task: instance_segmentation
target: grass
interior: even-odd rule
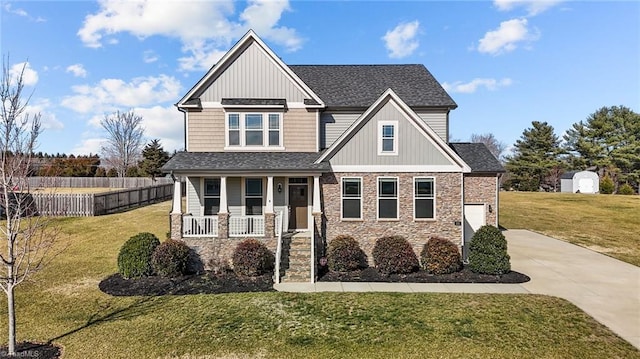
[[[527,229],[585,247],[640,267],[640,196],[603,195],[555,193],[506,192],[500,192],[500,225],[509,229]]]
[[[151,231],[162,239],[168,229],[169,202],[165,202],[124,213],[101,217],[57,219],[69,247],[44,270],[17,291],[18,339],[45,342],[50,340],[63,347],[65,358],[331,358],[358,358],[381,357],[408,358],[528,358],[532,357],[551,358],[570,357],[593,358],[640,358],[640,352],[567,301],[558,298],[535,295],[488,295],[432,293],[424,294],[389,293],[316,293],[312,294],[266,293],[149,297],[110,297],[96,288],[100,280],[116,271],[116,257],[119,248],[129,236],[142,231]],[[0,298],[0,328],[6,328],[6,299]],[[6,341],[0,336],[0,345]]]

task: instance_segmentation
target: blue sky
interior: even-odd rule
[[[380,64],[423,63],[447,90],[459,106],[450,116],[450,134],[453,139],[468,140],[472,133],[491,133],[510,146],[534,120],[549,122],[559,135],[602,106],[624,105],[638,112],[640,108],[640,2],[533,1],[507,0],[463,2],[412,1],[408,2],[322,1],[168,1],[2,1],[0,12],[0,53],[10,56],[10,65],[19,68],[27,62],[25,76],[29,91],[33,92],[29,110],[41,113],[45,129],[40,138],[40,151],[51,153],[98,154],[104,134],[98,123],[106,114],[131,109],[143,116],[146,136],[150,139],[159,138],[167,151],[183,148],[182,115],[173,106],[199,79],[250,27],[288,64]]]

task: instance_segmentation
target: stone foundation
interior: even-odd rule
[[[171,213],[170,216],[170,238],[174,240],[178,240],[182,239],[182,233],[183,229],[182,224],[182,214],[178,213]]]
[[[205,270],[217,270],[225,268],[232,268],[232,257],[236,246],[246,238],[184,238],[183,240],[199,257]],[[277,239],[273,239],[255,238],[264,244],[275,254],[277,243]]]

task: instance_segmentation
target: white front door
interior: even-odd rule
[[[463,258],[465,261],[468,259],[469,249],[470,242],[473,235],[479,228],[486,224],[485,208],[485,204],[464,204],[464,233]]]

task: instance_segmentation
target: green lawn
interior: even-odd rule
[[[168,228],[169,203],[165,202],[125,213],[101,217],[59,219],[69,247],[45,270],[37,275],[32,282],[20,287],[17,294],[19,340],[51,341],[64,347],[64,358],[246,358],[250,357],[267,358],[530,358],[640,358],[640,352],[567,301],[558,298],[535,295],[410,294],[390,293],[318,293],[312,294],[260,293],[152,297],[112,297],[99,291],[97,285],[101,279],[115,272],[117,251],[128,237],[140,231],[152,231],[162,239]],[[6,299],[0,300],[0,328],[6,328]],[[6,342],[3,334],[0,344]]]
[[[509,229],[527,229],[583,246],[640,267],[640,196],[601,195],[556,193],[500,192],[500,225]]]

